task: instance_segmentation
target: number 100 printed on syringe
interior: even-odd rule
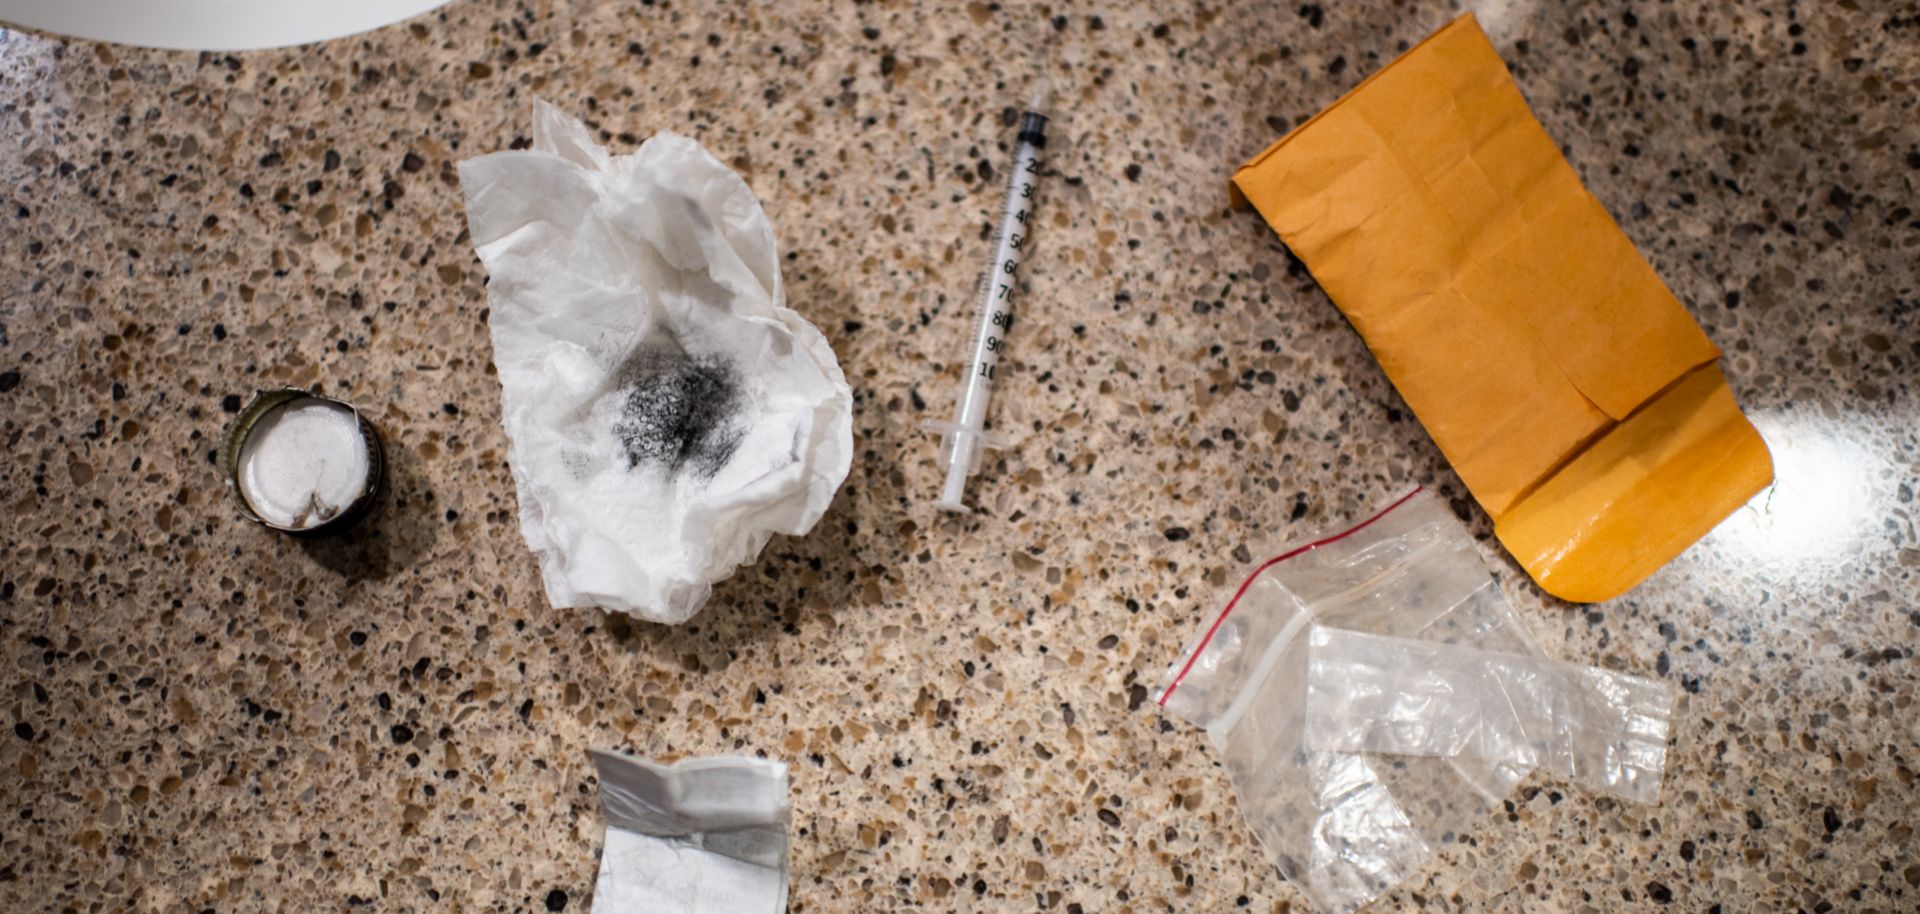
[[[978,471],[984,447],[1001,448],[1007,443],[1002,436],[984,431],[994,375],[1013,320],[1013,305],[1024,248],[1030,236],[1031,216],[1046,138],[1047,117],[1042,113],[1046,95],[1044,88],[1036,94],[1035,103],[1021,116],[1012,167],[993,258],[981,284],[981,300],[967,375],[952,422],[928,421],[923,427],[941,434],[940,466],[946,475],[936,507],[965,514],[968,510],[962,500],[967,479]]]

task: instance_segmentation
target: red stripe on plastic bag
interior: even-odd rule
[[[1204,651],[1217,631],[1251,585],[1266,570],[1277,564],[1317,548],[1335,543],[1363,530],[1387,515],[1424,490],[1424,486],[1416,486],[1413,490],[1365,520],[1346,530],[1295,548],[1262,563],[1248,576],[1213,623],[1200,643],[1192,652],[1178,674],[1158,699],[1158,704],[1163,707]]]

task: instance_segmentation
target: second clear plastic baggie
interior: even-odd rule
[[[1229,775],[1244,815],[1277,868],[1327,914],[1347,914],[1418,871],[1434,853],[1473,825],[1530,770],[1508,761],[1314,751],[1305,740],[1309,631],[1317,625],[1537,656],[1540,650],[1491,577],[1472,539],[1442,501],[1417,488],[1349,529],[1281,551],[1252,569],[1224,607],[1184,651],[1156,700],[1167,710],[1205,730]]]

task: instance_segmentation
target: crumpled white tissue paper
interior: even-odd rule
[[[489,274],[490,324],[524,536],[539,558],[549,601],[556,607],[596,606],[663,623],[682,623],[702,606],[713,584],[755,558],[773,533],[804,534],[819,520],[848,472],[852,453],[850,388],[824,336],[786,305],[773,228],[747,183],[693,140],[662,130],[631,155],[611,156],[580,122],[537,100],[531,149],[482,155],[459,165],[472,241]]]

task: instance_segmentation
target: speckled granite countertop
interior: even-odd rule
[[[1454,14],[1431,3],[1095,6],[536,3],[464,0],[437,14],[312,49],[232,54],[162,53],[0,32],[0,431],[6,442],[0,632],[9,733],[0,741],[0,907],[11,911],[584,910],[602,829],[585,748],[611,745],[654,756],[763,752],[794,764],[793,910],[1302,911],[1305,901],[1264,862],[1201,735],[1142,706],[1147,691],[1247,560],[1286,539],[1339,525],[1412,480],[1434,482],[1485,539],[1488,526],[1347,325],[1256,217],[1224,206],[1230,168]],[[1782,485],[1624,599],[1582,608],[1546,600],[1488,539],[1503,585],[1555,654],[1662,678],[1681,695],[1665,802],[1635,808],[1536,779],[1376,910],[1920,910],[1919,541],[1915,515],[1920,324],[1920,11],[1913,3],[1674,5],[1486,3],[1482,18],[1550,133],[1720,345],[1736,390],[1774,446]],[[858,398],[854,473],[813,536],[776,541],[689,625],[671,630],[548,607],[518,528],[486,332],[483,275],[464,233],[454,162],[523,141],[536,94],[582,115],[617,149],[664,126],[695,136],[746,175],[779,227],[792,302],[830,336]],[[996,410],[1025,439],[974,486],[985,510],[965,520],[934,513],[933,445],[916,424],[949,411],[973,271],[999,190],[1003,109],[1023,93],[985,67],[990,42],[1055,34],[1061,114],[1025,314]],[[355,540],[300,544],[240,521],[207,458],[229,413],[256,386],[313,385],[367,407],[388,438],[396,485],[375,524]]]

